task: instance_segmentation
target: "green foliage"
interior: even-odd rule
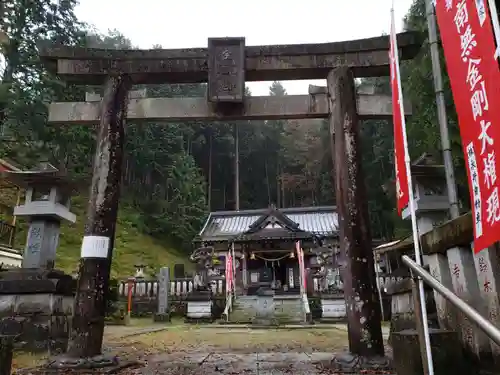
[[[411,61],[406,62],[402,65],[401,72],[403,82],[404,94],[412,103],[414,115],[407,121],[410,151],[414,158],[425,152],[431,153],[437,158],[442,157],[441,139],[439,129],[432,71],[432,66],[428,39],[426,39],[419,54]],[[460,201],[467,207],[469,206],[468,186],[456,111],[450,86],[442,45],[439,43],[439,52],[443,77],[445,103],[447,114],[451,146]],[[425,0],[415,0],[405,20],[406,29],[421,31],[427,37],[428,31],[425,12]]]
[[[392,183],[386,183],[394,179],[393,133],[392,124],[384,121],[366,121],[363,125],[362,135],[363,147],[363,156],[368,194],[368,200],[374,236],[379,235],[386,238],[405,236],[412,232],[408,222],[404,222],[397,216],[395,198]],[[413,160],[424,153],[430,153],[438,162],[442,160],[442,149],[437,114],[436,101],[429,44],[426,38],[418,55],[412,60],[403,62],[401,68],[402,84],[405,98],[412,103],[413,114],[407,120],[407,135],[410,155]],[[456,114],[442,49],[440,45],[440,56],[444,86],[444,92],[453,159],[460,201],[467,207],[469,203],[462,148]],[[428,33],[424,0],[415,0],[405,19],[405,29],[420,31],[427,37]],[[374,85],[378,92],[389,94],[391,91],[388,78],[363,79],[363,84]],[[392,187],[385,194],[380,187],[383,185]]]
[[[234,209],[235,190],[234,167],[236,133],[238,137],[240,172],[240,209],[263,208],[273,203],[280,207],[335,204],[329,124],[325,121],[273,121],[160,123],[150,122],[127,124],[122,196],[113,272],[120,275],[133,273],[133,264],[140,257],[154,267],[180,259],[171,254],[168,244],[182,250],[184,255],[191,250],[191,240],[201,227],[209,211]],[[4,13],[1,17],[0,26],[9,38],[0,40],[0,52],[6,61],[0,77],[0,133],[9,139],[0,146],[0,157],[12,158],[25,168],[43,159],[65,168],[75,180],[80,181],[83,192],[89,187],[95,143],[95,129],[85,126],[47,127],[47,103],[51,101],[83,100],[85,91],[101,92],[99,87],[76,87],[64,84],[45,70],[37,55],[37,44],[47,42],[103,48],[134,48],[129,39],[115,29],[103,35],[78,22],[74,14],[75,0],[55,2],[51,0],[3,0]],[[382,189],[394,178],[392,124],[388,121],[365,121],[361,129],[363,162],[373,237],[387,239],[409,233],[408,223],[400,220],[395,209],[394,192]],[[412,157],[428,152],[439,158],[441,154],[429,49],[425,42],[421,51],[413,61],[404,62],[401,68],[405,97],[413,103],[413,115],[408,121],[409,146]],[[79,216],[78,224],[63,228],[58,263],[70,269],[75,266],[83,230],[85,208],[81,204],[82,197],[77,197],[75,206]],[[460,197],[468,203],[459,132],[448,78],[445,73],[445,95]],[[206,90],[205,84],[173,85],[160,84],[146,86],[148,97],[203,97]],[[406,28],[426,32],[424,0],[415,0],[405,21]],[[374,85],[377,91],[390,94],[388,78],[363,79],[361,85]],[[287,94],[280,82],[272,82],[269,95],[282,96]]]
[[[151,235],[159,237],[165,234],[180,248],[189,244],[201,227],[206,217],[205,183],[195,164],[192,156],[181,152],[174,157],[167,170],[166,179],[166,199],[160,196],[147,201],[141,205],[145,226]],[[190,250],[189,246],[186,250]]]
[[[156,239],[142,232],[137,224],[139,215],[136,209],[130,206],[127,201],[123,201],[119,210],[111,273],[112,277],[122,279],[135,275],[135,265],[140,262],[146,265],[145,273],[153,277],[159,272],[159,268],[163,266],[173,267],[177,263],[185,263],[188,268],[192,265],[187,261],[185,254],[165,240]],[[70,274],[77,270],[80,256],[80,251],[86,220],[87,199],[83,194],[72,198],[72,211],[78,216],[75,224],[64,222],[61,227],[61,233],[57,252],[56,267]],[[19,230],[16,236],[16,248],[23,250],[27,232],[27,223],[22,220],[18,222]]]

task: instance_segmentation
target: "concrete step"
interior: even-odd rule
[[[288,298],[284,299],[275,299],[275,307],[274,311],[276,320],[281,324],[296,323],[303,322],[305,318],[302,305],[302,300],[299,298]]]
[[[229,315],[229,322],[236,323],[251,323],[263,320],[268,321],[272,321],[276,324],[300,323],[304,321],[305,317],[300,296],[288,296],[284,297],[276,296],[272,301],[273,305],[268,307],[267,314],[259,313],[259,298],[256,296],[238,296],[233,306],[233,310]]]

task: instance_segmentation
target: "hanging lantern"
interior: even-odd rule
[[[290,251],[290,256],[288,256],[292,259],[296,258],[295,257],[295,253],[292,251],[291,253]]]
[[[252,251],[250,258],[251,260],[255,260],[256,258],[254,253]]]

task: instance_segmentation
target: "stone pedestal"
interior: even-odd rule
[[[486,313],[486,307],[479,288],[478,277],[475,267],[473,251],[469,248],[463,247],[455,247],[447,250],[447,257],[451,274],[453,289],[454,293],[484,316]],[[463,345],[468,353],[475,357],[478,363],[487,362],[492,362],[492,353],[489,339],[481,330],[477,329],[473,323],[464,315],[457,311],[457,324]]]
[[[429,271],[434,278],[451,290],[453,289],[451,274],[446,254],[436,253],[424,255],[429,267]],[[436,306],[439,324],[441,328],[451,330],[456,329],[456,309],[441,294],[434,290],[434,298]],[[417,221],[418,228],[420,236],[433,230],[438,223],[443,221],[446,213],[445,211],[440,213],[439,210],[432,212],[428,211],[422,214],[419,213]]]
[[[412,330],[416,329],[416,318],[412,292],[412,283],[410,277],[387,287],[387,294],[391,296],[391,314],[390,335],[389,339],[392,345],[392,339],[395,333],[410,329]],[[437,316],[434,320],[433,318],[433,305],[429,302],[433,301],[432,290],[425,286],[425,292],[428,317],[428,322],[430,327],[438,328]]]
[[[345,301],[343,295],[326,295],[322,294],[321,299],[321,305],[322,311],[321,322],[337,322],[346,320],[346,306]]]
[[[212,306],[213,307],[212,295],[211,291],[207,290],[197,290],[190,293],[186,299],[187,305],[186,322],[213,322]]]
[[[460,340],[457,332],[430,328],[430,334],[431,348],[432,352],[435,375],[471,375],[478,372],[472,372],[471,366],[466,362],[462,353]],[[397,375],[420,375],[424,373],[417,331],[412,329],[408,329],[398,332],[394,332],[392,337],[393,357],[393,362]]]
[[[76,282],[72,277],[56,270],[47,271],[26,269],[0,271],[0,334],[16,336],[14,347],[31,351],[45,351],[49,349],[54,352],[66,350],[73,309],[73,300]]]
[[[490,322],[498,327],[500,326],[500,302],[499,298],[500,286],[500,264],[499,257],[500,253],[496,245],[486,249],[484,249],[474,255],[475,266],[478,277],[479,289],[482,297],[486,305],[486,312],[485,316]],[[492,340],[490,342],[493,358],[496,366],[500,366],[500,346],[496,345]]]

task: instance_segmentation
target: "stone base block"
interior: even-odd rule
[[[165,313],[161,314],[155,314],[153,318],[154,322],[170,322],[171,320],[170,314],[168,313]]]
[[[330,364],[329,368],[334,370],[335,374],[387,374],[391,372],[393,368],[391,360],[387,357],[383,356],[365,357],[347,352],[343,353],[335,354]]]
[[[186,317],[192,319],[213,319],[213,315],[212,310],[213,304],[211,300],[204,300],[202,301],[198,300],[189,300],[187,303],[187,310]]]
[[[470,375],[474,374],[470,365],[464,358],[458,335],[456,332],[430,328],[430,337],[433,359],[435,375],[453,375],[457,374],[464,375]],[[420,375],[424,373],[417,331],[409,329],[399,332],[392,333],[393,360],[395,369],[398,375]]]
[[[185,323],[190,323],[194,324],[203,323],[213,323],[214,320],[213,317],[202,317],[196,318],[186,317],[185,319]]]
[[[22,375],[63,374],[69,373],[76,374],[116,374],[121,372],[125,369],[136,368],[142,366],[142,364],[136,361],[122,360],[116,357],[99,356],[90,358],[68,358],[63,355],[49,360],[46,365],[39,368],[33,369],[20,370],[15,374]]]
[[[45,351],[49,349],[54,352],[60,352],[66,349],[73,310],[74,280],[69,276],[60,271],[53,270],[49,271],[29,269],[17,269],[6,271],[0,271],[0,334],[17,336],[14,344],[15,348],[32,351]]]

